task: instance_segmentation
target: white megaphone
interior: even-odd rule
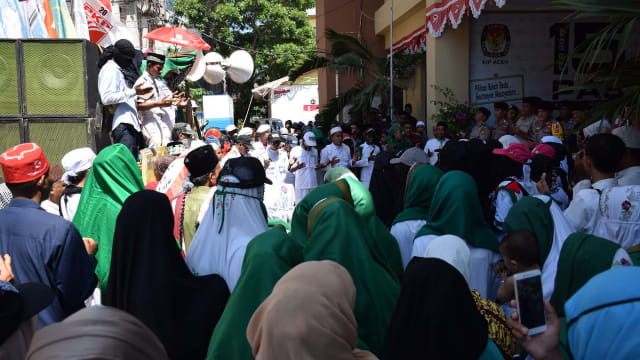
[[[228,73],[232,81],[239,83],[243,83],[249,80],[253,74],[254,66],[253,60],[250,54],[243,50],[237,50],[228,58],[224,58],[219,54],[215,52],[209,52],[204,57],[202,62],[206,64],[203,77],[205,81],[211,84],[215,84],[219,83],[224,79],[225,73]]]

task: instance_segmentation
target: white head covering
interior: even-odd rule
[[[235,130],[237,130],[237,127],[235,125],[231,124],[232,125],[228,125],[225,129],[226,132],[229,133]]]
[[[336,133],[338,132],[342,132],[342,129],[341,128],[336,126],[337,127],[333,127],[330,131],[330,136],[331,136]]]
[[[544,136],[541,140],[542,143],[555,143],[562,144],[562,140],[555,136]]]
[[[500,137],[498,141],[502,144],[503,148],[507,148],[511,143],[520,143],[520,142],[515,136],[509,135],[503,135],[505,136]]]
[[[247,136],[251,136],[253,135],[253,131],[250,127],[246,126],[248,127],[244,127],[238,132],[238,136],[243,136],[243,135]]]
[[[83,148],[75,149],[65,154],[61,161],[61,163],[66,172],[63,174],[62,179],[66,184],[70,185],[69,178],[76,176],[81,172],[91,168],[94,158],[95,160],[96,155],[90,148],[86,147]]]
[[[259,126],[256,132],[256,133],[260,134],[261,133],[269,132],[271,131],[271,127],[270,126],[266,124],[263,124]]]
[[[257,235],[268,230],[267,221],[263,203],[264,191],[264,186],[246,189],[226,187],[219,184],[213,201],[196,232],[186,255],[186,263],[194,274],[198,275],[219,274],[226,282],[231,293],[240,277],[244,256],[248,243]],[[231,175],[226,175],[232,178],[236,178]]]
[[[427,247],[424,254],[424,258],[437,258],[447,262],[458,270],[464,277],[468,286],[471,282],[471,255],[469,247],[464,240],[457,236],[453,235],[442,235],[432,240]]]
[[[626,147],[636,149],[640,148],[640,130],[633,126],[622,126],[613,130],[612,133],[622,139]]]

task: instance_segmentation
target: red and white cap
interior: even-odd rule
[[[4,176],[4,180],[8,183],[25,183],[36,179],[45,174],[49,168],[49,163],[40,147],[34,143],[23,143],[10,148],[0,155],[0,163]]]

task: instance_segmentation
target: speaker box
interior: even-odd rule
[[[41,146],[50,162],[57,164],[66,152],[79,147],[89,146],[95,150],[96,120],[102,117],[96,112],[99,96],[97,85],[98,72],[97,65],[100,52],[98,46],[86,40],[52,39],[0,39],[0,135],[0,152],[20,142],[36,142]]]

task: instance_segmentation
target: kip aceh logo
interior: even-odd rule
[[[511,41],[509,28],[503,24],[489,24],[484,27],[481,36],[481,46],[484,56],[495,58],[499,57],[503,57],[507,55],[509,51]]]

